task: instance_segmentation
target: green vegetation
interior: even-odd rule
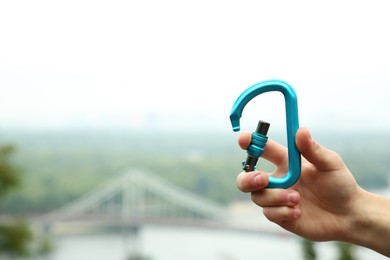
[[[305,260],[316,260],[317,258],[317,254],[314,246],[314,242],[310,241],[312,240],[302,239],[302,248],[304,259]]]
[[[7,259],[20,259],[20,257],[37,256],[41,257],[51,252],[53,248],[51,241],[44,237],[38,238],[40,239],[35,238],[29,224],[24,219],[15,216],[9,217],[0,214],[1,219],[0,220],[0,257],[7,257]],[[19,186],[22,177],[21,172],[15,165],[15,164],[12,160],[15,155],[15,147],[12,145],[0,145],[0,199],[4,199],[14,189]]]
[[[29,253],[28,247],[32,239],[32,233],[28,225],[24,221],[12,219],[13,220],[7,220],[0,222],[0,255],[12,257],[24,256]],[[0,145],[0,198],[4,198],[10,191],[18,185],[20,176],[18,171],[11,161],[11,156],[15,150],[12,145]]]
[[[353,245],[349,243],[339,242],[337,242],[336,245],[338,249],[339,254],[337,259],[340,260],[353,260],[357,258],[354,255],[354,250],[356,246]]]
[[[10,162],[10,158],[12,154],[13,154],[15,150],[14,146],[10,145],[0,145],[0,198],[2,198],[6,196],[11,190],[18,186],[19,182],[19,176],[20,174],[17,168]]]
[[[172,182],[200,195],[221,203],[227,203],[239,199],[248,199],[248,195],[238,191],[235,183],[237,174],[241,169],[240,161],[245,158],[245,152],[237,147],[237,134],[231,133],[220,134],[214,133],[191,133],[187,134],[159,133],[83,132],[18,132],[6,133],[2,132],[0,140],[14,143],[18,148],[18,152],[13,159],[14,164],[20,166],[25,173],[20,189],[9,196],[0,204],[0,212],[17,213],[33,213],[45,212],[55,209],[80,196],[128,167],[145,167]],[[390,162],[388,155],[390,151],[390,139],[388,135],[337,134],[315,136],[323,144],[341,154],[361,185],[367,188],[380,188],[387,185]],[[261,161],[261,169],[273,169],[268,163]],[[362,136],[370,136],[363,140]]]
[[[355,250],[356,246],[354,245],[349,243],[339,242],[335,242],[335,244],[337,248],[338,254],[337,259],[340,260],[356,260],[354,248]],[[303,254],[305,260],[316,260],[317,258],[317,253],[315,249],[315,245],[316,243],[310,240],[304,239],[302,239],[301,242]]]
[[[27,256],[29,253],[29,245],[32,241],[33,236],[28,224],[22,221],[12,221],[12,224],[0,224],[0,255],[5,255],[10,257],[14,257]]]

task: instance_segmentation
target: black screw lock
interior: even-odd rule
[[[246,172],[252,171],[256,169],[256,165],[260,156],[261,156],[264,151],[264,148],[268,139],[267,135],[270,125],[269,123],[264,121],[260,120],[257,126],[256,131],[252,133],[252,138],[251,143],[249,146],[247,150],[247,157],[244,163],[243,164],[243,170]]]

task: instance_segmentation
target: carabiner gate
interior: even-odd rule
[[[240,119],[242,115],[242,112],[247,103],[255,97],[266,92],[279,91],[284,95],[285,101],[286,117],[288,160],[288,164],[289,166],[288,171],[285,176],[280,178],[272,176],[269,177],[269,183],[268,188],[287,188],[292,186],[299,178],[301,170],[301,156],[295,143],[295,136],[299,127],[297,97],[293,88],[285,82],[280,80],[268,80],[255,84],[244,91],[236,100],[231,111],[230,118],[233,130],[238,132],[240,129]],[[261,153],[257,155],[261,157],[262,150],[261,148]]]

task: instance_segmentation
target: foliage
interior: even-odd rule
[[[46,255],[52,252],[54,248],[53,241],[47,238],[44,238],[40,241],[39,246],[37,251],[38,255]]]
[[[151,260],[151,258],[146,256],[136,254],[132,254],[128,256],[127,259],[128,260]]]
[[[313,260],[317,259],[317,255],[314,247],[314,243],[312,241],[305,239],[302,240],[302,245],[303,255],[305,260]]]
[[[32,238],[32,234],[26,222],[14,221],[10,223],[4,223],[0,224],[0,250],[1,254],[11,256],[23,256],[28,254],[28,245]],[[16,149],[11,145],[0,145],[0,196],[4,197],[10,190],[19,184],[19,179],[20,177],[16,168],[10,161],[10,157]]]
[[[15,147],[11,145],[0,145],[0,198],[5,196],[5,195],[9,193],[9,191],[18,186],[19,182],[19,173],[15,166],[10,163],[10,156],[14,153],[15,149]]]
[[[355,260],[354,251],[355,246],[349,243],[339,242],[336,243],[338,250],[339,254],[337,260]]]
[[[32,239],[32,232],[26,222],[18,222],[11,224],[6,224],[0,225],[0,254],[7,255],[11,257],[21,256],[25,256],[29,254],[29,244]]]
[[[13,258],[30,255],[32,253],[31,247],[33,240],[33,234],[27,222],[17,219],[13,219],[11,220],[0,222],[0,255],[7,256]],[[11,156],[15,150],[14,146],[10,145],[0,145],[0,197],[4,197],[14,188],[20,184],[21,175],[19,170],[14,165],[11,160]],[[47,253],[51,250],[50,242],[47,240],[43,240],[36,250],[38,255],[43,255]]]
[[[356,260],[355,256],[354,255],[354,250],[355,246],[349,243],[341,242],[335,242],[336,246],[338,250],[338,256],[337,260]],[[316,260],[317,258],[317,254],[315,248],[315,243],[312,241],[306,239],[302,239],[302,245],[303,255],[305,260]]]

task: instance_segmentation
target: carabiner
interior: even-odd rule
[[[255,97],[266,92],[279,91],[284,95],[285,101],[287,137],[288,159],[288,171],[285,176],[280,178],[272,176],[269,177],[269,181],[268,188],[287,188],[292,186],[299,178],[301,170],[301,156],[295,143],[295,136],[299,127],[297,97],[293,88],[285,82],[280,80],[268,80],[255,84],[244,91],[237,99],[232,108],[230,118],[233,130],[238,132],[240,129],[240,119],[242,115],[242,112],[247,103]]]

